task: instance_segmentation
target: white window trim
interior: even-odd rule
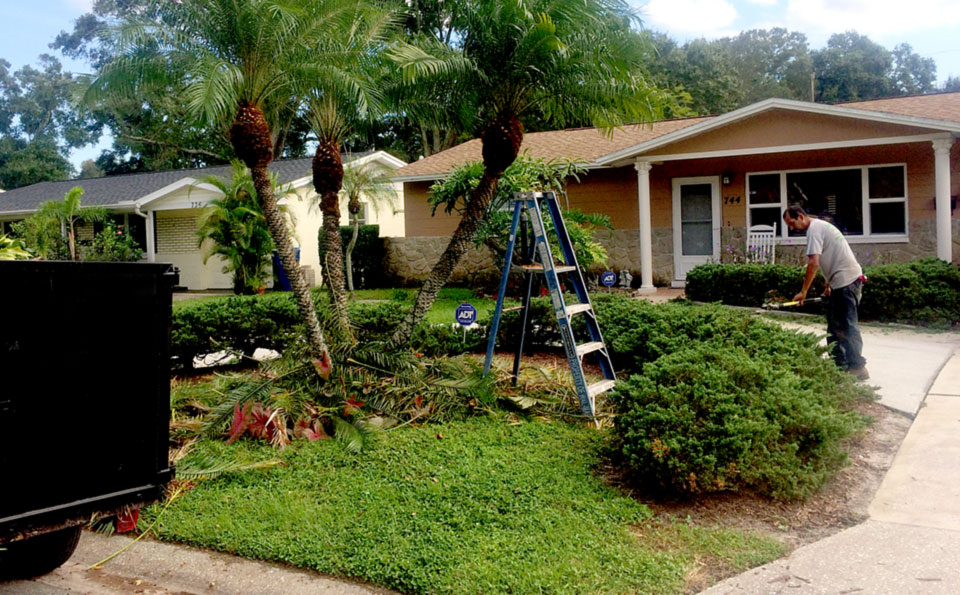
[[[907,178],[907,162],[891,163],[851,166],[747,172],[745,177],[746,194],[747,200],[745,201],[747,229],[752,225],[752,210],[763,208],[778,208],[781,214],[787,207],[787,174],[821,171],[861,170],[861,180],[863,224],[863,235],[843,235],[850,244],[873,243],[909,243],[909,212]],[[903,167],[904,183],[904,196],[873,199],[869,197],[869,170],[874,168],[893,167]],[[904,203],[904,217],[905,233],[883,233],[873,234],[870,228],[870,204]],[[751,176],[768,175],[780,175],[780,203],[764,203],[755,205],[751,205],[750,180]],[[777,244],[794,245],[806,245],[806,236],[789,236],[785,225],[780,225],[780,235],[776,239]]]

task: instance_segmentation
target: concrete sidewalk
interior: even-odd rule
[[[956,347],[956,334],[910,336],[899,330],[878,341],[874,330],[866,330],[865,351],[873,382],[880,385],[881,402],[898,410],[917,415],[869,509],[869,521],[815,543],[799,548],[787,557],[732,578],[704,591],[702,595],[753,594],[891,594],[955,595],[960,592],[960,353],[955,348],[944,366],[936,365],[945,348]],[[921,391],[926,398],[915,399]],[[928,378],[924,371],[935,370]],[[904,385],[907,378],[913,386]]]

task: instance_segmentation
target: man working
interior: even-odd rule
[[[802,290],[793,299],[802,303],[806,297],[818,270],[822,269],[827,283],[824,294],[829,296],[827,315],[828,344],[833,347],[832,354],[837,365],[851,373],[859,380],[865,380],[869,378],[862,355],[862,338],[858,326],[858,305],[861,299],[863,279],[862,270],[843,234],[833,225],[825,221],[810,217],[800,206],[790,206],[783,212],[783,220],[790,229],[806,232],[808,262]]]

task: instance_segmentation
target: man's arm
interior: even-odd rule
[[[793,299],[801,304],[806,297],[819,269],[820,263],[820,254],[813,254],[808,256],[808,262],[802,290]]]

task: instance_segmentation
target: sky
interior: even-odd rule
[[[681,42],[702,37],[710,39],[734,35],[744,30],[779,26],[806,34],[812,50],[823,47],[831,34],[851,30],[867,35],[874,41],[892,50],[895,45],[906,42],[921,56],[933,58],[937,64],[938,79],[942,82],[950,75],[960,76],[960,0],[629,0],[640,12],[645,28],[666,32]],[[93,0],[0,0],[4,17],[0,22],[0,57],[10,62],[14,71],[27,64],[36,64],[38,55],[52,52],[48,46],[60,31],[72,29],[74,19],[90,9]],[[82,160],[94,158],[113,141],[104,138],[99,145],[74,151],[70,159],[78,169]],[[66,69],[75,72],[88,72],[88,65],[58,56]]]

